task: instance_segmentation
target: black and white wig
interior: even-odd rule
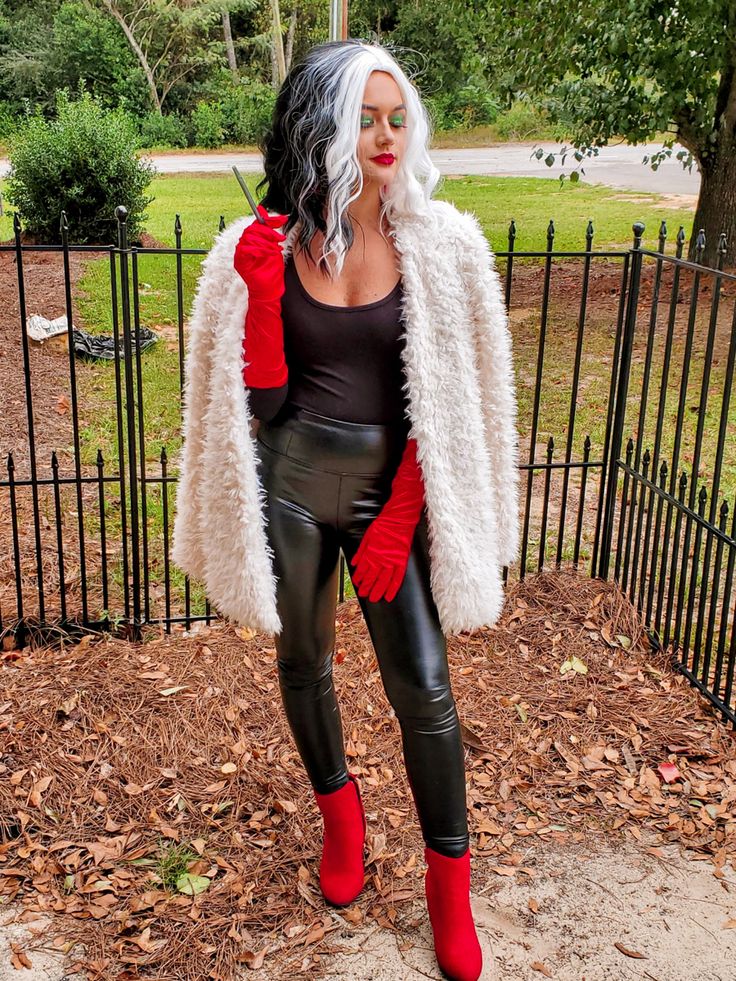
[[[289,215],[284,232],[301,223],[297,242],[309,257],[309,246],[317,229],[324,233],[324,245],[316,266],[325,274],[336,277],[343,267],[344,258],[353,241],[353,231],[346,209],[362,192],[363,176],[357,154],[364,90],[370,74],[376,70],[386,71],[395,79],[406,107],[406,144],[393,182],[381,188],[380,228],[385,217],[390,224],[393,215],[426,213],[440,174],[431,161],[428,150],[432,123],[418,92],[390,52],[381,44],[355,39],[317,44],[290,70],[278,93],[271,126],[261,144],[266,174],[256,191],[268,188],[261,202],[266,209]],[[334,270],[327,260],[333,256]]]

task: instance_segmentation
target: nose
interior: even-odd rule
[[[389,148],[395,143],[395,136],[387,119],[381,125],[378,131],[378,142],[384,149]]]

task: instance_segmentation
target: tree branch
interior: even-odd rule
[[[700,163],[703,149],[700,142],[697,131],[691,111],[686,105],[676,111],[674,118],[674,122],[677,128],[677,135],[683,146],[691,152]]]
[[[161,106],[153,73],[148,63],[146,56],[127,22],[112,0],[101,0],[114,19],[118,22],[141,65],[148,81],[150,95],[156,110],[161,114]]]

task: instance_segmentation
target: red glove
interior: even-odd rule
[[[394,599],[404,579],[415,530],[420,518],[425,503],[423,478],[416,454],[417,448],[416,440],[408,437],[402,458],[392,483],[391,495],[379,514],[368,527],[351,562],[356,567],[352,575],[352,583],[361,597],[368,596],[371,602],[376,602],[384,595],[388,603]]]
[[[288,220],[288,215],[269,215],[264,207],[259,204],[258,211],[265,219],[265,224],[255,220],[246,227],[236,247],[233,266],[248,286],[248,305],[243,343],[245,362],[243,377],[247,387],[266,388],[284,385],[289,377],[284,355],[283,324],[281,314],[281,297],[284,292],[284,261],[280,244],[287,237],[276,229]]]

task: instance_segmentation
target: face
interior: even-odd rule
[[[370,75],[364,91],[361,110],[358,156],[363,174],[364,183],[390,184],[396,176],[406,143],[407,110],[403,107],[401,92],[394,78],[386,72],[374,71]]]

